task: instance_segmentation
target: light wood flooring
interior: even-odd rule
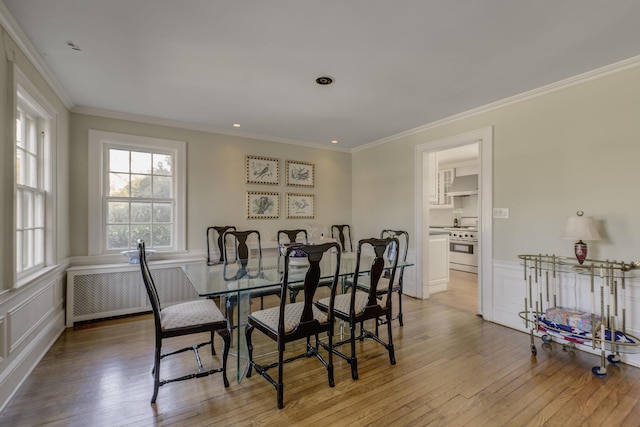
[[[371,340],[357,344],[360,380],[352,381],[349,366],[340,359],[336,361],[334,389],[328,386],[325,370],[315,358],[299,360],[285,366],[285,408],[278,411],[274,387],[257,374],[239,384],[233,381],[235,358],[229,357],[231,386],[224,389],[220,374],[162,386],[155,406],[149,403],[152,392],[153,322],[150,315],[97,322],[69,329],[63,333],[0,415],[0,426],[293,426],[301,425],[372,426],[636,426],[640,424],[640,370],[627,365],[609,366],[606,379],[596,379],[590,369],[599,363],[599,357],[578,351],[570,351],[557,344],[545,350],[537,339],[538,355],[532,358],[527,334],[484,321],[473,312],[432,300],[422,301],[404,297],[405,326],[401,328],[394,322],[393,330],[397,364],[392,366],[384,349]],[[192,356],[188,354],[162,366],[164,373],[192,366]],[[201,353],[207,365],[216,366],[219,356],[211,360],[205,347]],[[175,338],[175,347],[186,341]],[[218,338],[215,345],[219,351],[221,342]]]

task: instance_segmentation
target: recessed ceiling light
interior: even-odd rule
[[[240,128],[242,126],[238,123],[234,123],[232,126],[236,128]]]
[[[331,143],[333,144],[337,144],[338,142],[338,140],[332,140]]]
[[[329,85],[333,83],[334,82],[334,78],[329,76],[321,76],[315,79],[316,83],[320,85]]]

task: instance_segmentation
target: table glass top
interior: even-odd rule
[[[239,262],[223,264],[207,265],[206,262],[186,264],[182,266],[183,271],[200,296],[213,296],[248,290],[259,289],[281,284],[284,266],[284,258],[280,256],[274,256],[251,259],[244,266]],[[356,253],[345,252],[341,254],[340,269],[339,276],[344,277],[354,274],[356,265]],[[289,272],[289,283],[302,282],[307,270],[307,261],[302,259],[298,265],[293,265],[290,261]],[[320,264],[322,278],[330,278],[334,270],[337,257],[333,254],[326,254]],[[373,257],[368,255],[362,255],[360,273],[366,273],[370,269]],[[398,261],[398,268],[412,265],[411,263]],[[384,266],[389,266],[387,261]]]

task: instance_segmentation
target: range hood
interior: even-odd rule
[[[474,175],[459,176],[455,177],[452,184],[447,193],[448,196],[461,196],[478,195],[478,174]]]

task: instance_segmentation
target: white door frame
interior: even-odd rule
[[[416,276],[418,297],[425,299],[429,298],[428,277],[423,277],[423,259],[428,259],[428,245],[423,245],[424,233],[428,233],[429,220],[429,209],[422,209],[425,202],[424,191],[424,181],[428,174],[428,165],[423,167],[423,154],[462,146],[477,142],[479,146],[479,187],[480,191],[479,224],[480,246],[478,284],[478,313],[482,315],[485,320],[491,321],[493,317],[493,290],[492,245],[492,161],[493,127],[487,127],[462,134],[421,144],[415,147],[415,167],[416,233]]]

